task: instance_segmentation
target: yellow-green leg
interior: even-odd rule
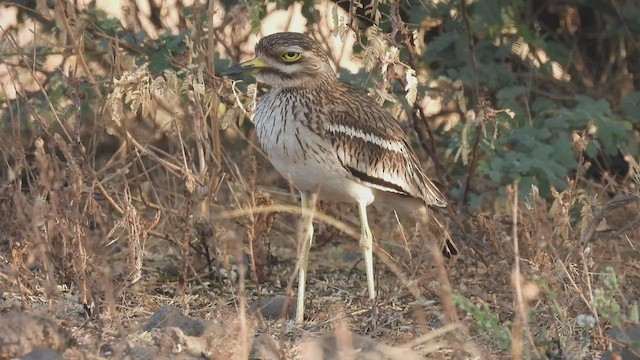
[[[367,210],[367,203],[359,202],[359,212],[361,224],[361,233],[360,246],[363,252],[365,263],[369,298],[374,299],[376,298],[373,261],[373,236],[368,223]]]
[[[303,230],[301,258],[300,262],[298,284],[298,291],[296,313],[296,323],[303,326],[304,320],[304,311],[305,289],[307,277],[307,273],[309,254],[310,249],[313,239],[314,232],[312,218],[307,212],[311,210],[310,203],[311,194],[308,192],[301,192],[301,203],[303,211],[302,221]]]

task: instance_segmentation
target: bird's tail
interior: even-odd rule
[[[458,248],[454,242],[450,239],[446,239],[443,246],[442,247],[442,255],[448,259],[450,259],[455,256],[458,256],[459,252],[458,253]]]
[[[460,254],[457,247],[453,241],[452,239],[448,238],[449,239],[445,239],[445,242],[443,246],[442,251],[443,256],[449,259]]]
[[[445,258],[450,259],[455,256],[459,255],[459,251],[448,230],[436,216],[433,216],[433,223],[434,221],[439,229],[439,231],[435,233],[442,236],[438,236],[443,240],[442,249],[442,253]]]
[[[424,221],[427,223],[429,231],[431,232],[433,236],[441,242],[440,246],[441,248],[442,254],[445,258],[450,259],[458,255],[459,255],[459,250],[455,243],[451,237],[450,233],[447,228],[437,216],[435,212],[429,210],[430,216]]]

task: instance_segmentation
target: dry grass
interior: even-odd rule
[[[67,33],[66,38],[46,38],[58,47],[68,46],[72,55],[63,59],[60,68],[75,69],[44,84],[41,77],[54,71],[34,64],[35,52],[29,53],[16,37],[16,31],[4,29],[2,61],[10,65],[7,85],[18,89],[16,98],[2,97],[0,190],[0,313],[13,308],[45,314],[72,331],[78,342],[66,355],[81,357],[90,354],[105,356],[105,347],[116,349],[127,341],[141,341],[140,327],[160,305],[174,304],[191,316],[215,320],[223,335],[203,345],[209,357],[248,358],[255,334],[271,334],[278,342],[284,359],[298,356],[301,341],[335,331],[339,343],[342,334],[366,334],[382,342],[414,349],[417,353],[436,359],[495,358],[595,358],[610,346],[609,330],[634,324],[640,292],[639,168],[634,158],[629,176],[616,182],[596,182],[578,175],[564,192],[555,192],[552,200],[541,199],[535,191],[518,195],[516,183],[505,197],[496,197],[493,204],[470,213],[461,208],[447,215],[448,230],[457,240],[463,255],[453,261],[444,261],[425,226],[422,236],[390,213],[372,213],[376,239],[378,299],[373,303],[366,301],[364,267],[359,261],[357,215],[350,205],[320,203],[314,214],[317,240],[311,251],[306,326],[299,330],[286,320],[263,320],[250,315],[249,305],[259,299],[276,295],[292,296],[295,287],[300,213],[295,193],[270,166],[258,148],[250,125],[234,105],[238,101],[249,107],[253,98],[232,93],[230,82],[212,76],[215,63],[205,50],[194,45],[190,59],[171,59],[185,70],[156,77],[114,49],[114,62],[87,56],[79,38],[88,26],[64,11],[56,21]],[[205,33],[194,26],[192,39],[207,39],[208,44],[235,45],[242,37],[218,37],[223,31]],[[60,87],[70,91],[53,102],[51,94]],[[86,104],[88,93],[93,107],[86,113],[75,105]],[[121,44],[117,38],[105,37],[116,50]]]

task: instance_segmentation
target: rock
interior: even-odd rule
[[[605,353],[601,358],[601,360],[640,360],[640,336],[640,327],[634,326],[624,330],[616,328],[610,330],[607,334],[609,338],[617,340],[612,343],[612,351]]]
[[[127,351],[127,356],[131,359],[141,360],[142,359],[149,359],[162,358],[160,353],[160,349],[156,346],[136,346]]]
[[[253,342],[249,359],[254,360],[278,360],[282,359],[280,347],[273,337],[267,334],[260,334],[255,337]]]
[[[44,317],[27,313],[15,311],[11,311],[4,314],[0,315],[0,345],[0,358],[17,358],[29,353],[39,348],[48,348],[56,352],[61,353],[65,351],[73,342],[71,335],[67,330],[62,328],[52,320]]]
[[[271,297],[262,298],[252,303],[249,307],[249,312],[252,314],[260,313],[263,318],[267,320],[276,320],[281,318],[284,305],[287,300],[287,296],[275,296]],[[288,318],[294,318],[296,310],[296,297],[292,297],[289,303],[286,316]]]
[[[301,346],[301,359],[306,360],[327,360],[334,359],[338,360],[342,359],[359,360],[417,360],[422,358],[417,353],[410,349],[406,348],[392,347],[378,342],[368,337],[354,334],[347,331],[337,331],[336,333],[326,334],[318,338],[306,341]]]
[[[194,359],[209,358],[211,354],[209,352],[207,339],[203,337],[194,337],[185,335],[180,328],[174,327],[169,327],[165,328],[155,328],[144,334],[145,339],[142,343],[125,350],[128,359],[154,359],[158,358],[165,359],[177,358],[184,359]]]
[[[181,310],[173,306],[164,306],[157,310],[143,327],[144,332],[137,337],[136,345],[128,354],[134,358],[154,358],[153,353],[161,355],[171,354],[175,355],[180,354],[180,358],[186,358],[187,354],[196,358],[200,356],[208,357],[211,350],[211,344],[219,343],[227,334],[226,327],[217,326],[215,322],[198,318],[191,318],[182,314]]]
[[[202,319],[188,317],[182,314],[181,310],[173,306],[163,306],[153,313],[153,314],[143,328],[144,331],[151,331],[152,329],[156,329],[173,327],[181,329],[181,330],[184,335],[197,337],[202,336],[206,329],[211,325],[209,321]]]
[[[37,348],[21,357],[21,360],[63,360],[63,357],[59,353],[52,349],[48,348]]]

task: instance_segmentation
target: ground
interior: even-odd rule
[[[2,254],[3,294],[0,310],[6,329],[14,329],[17,314],[34,314],[42,317],[24,319],[27,333],[40,334],[10,356],[17,356],[34,347],[53,348],[67,358],[144,358],[156,355],[221,358],[244,358],[250,350],[256,358],[295,358],[306,351],[310,359],[324,351],[324,358],[336,358],[337,344],[345,340],[359,351],[357,359],[378,358],[400,359],[409,356],[443,359],[486,358],[511,358],[509,345],[500,334],[515,335],[524,329],[536,340],[536,349],[526,345],[526,352],[560,359],[600,357],[608,340],[607,331],[615,326],[612,319],[601,319],[591,327],[584,327],[577,318],[591,315],[596,289],[607,289],[598,274],[610,267],[621,284],[606,295],[620,303],[623,311],[639,301],[640,263],[634,238],[615,233],[634,221],[630,213],[637,210],[637,198],[632,198],[622,207],[609,211],[588,244],[583,247],[573,241],[559,244],[545,243],[530,229],[532,213],[521,214],[520,263],[524,301],[531,323],[518,327],[518,300],[513,280],[512,224],[506,219],[491,219],[475,214],[468,222],[476,225],[474,236],[483,240],[481,246],[468,239],[458,239],[462,254],[446,262],[460,321],[453,331],[441,303],[447,295],[442,288],[426,242],[410,225],[401,229],[392,213],[372,212],[376,241],[393,262],[390,268],[379,254],[375,269],[379,298],[373,303],[366,297],[366,279],[357,241],[332,227],[316,221],[317,237],[311,253],[305,325],[300,329],[290,319],[279,320],[282,304],[295,287],[297,216],[285,213],[276,213],[270,235],[262,240],[269,244],[260,284],[253,280],[249,266],[245,281],[238,281],[240,266],[233,260],[234,246],[246,253],[238,258],[250,264],[242,236],[230,229],[220,230],[213,251],[219,252],[210,273],[189,279],[181,290],[180,255],[175,245],[158,238],[148,238],[140,279],[133,285],[126,280],[127,252],[124,247],[104,247],[108,252],[91,258],[97,262],[111,264],[111,268],[91,268],[90,301],[83,301],[79,288],[56,285],[50,288],[33,284],[48,284],[46,268],[23,257],[23,264],[17,268],[18,250]],[[151,314],[166,305],[175,305],[175,312],[187,315],[184,322],[162,330],[149,323]],[[350,204],[320,204],[320,208],[357,230],[356,216]],[[188,255],[194,270],[201,259],[193,246]],[[204,329],[188,336],[190,320]],[[42,322],[52,322],[54,330],[42,330]],[[5,221],[5,234],[20,230],[8,229]],[[4,344],[11,343],[11,338],[2,337]],[[16,217],[5,212],[3,219]],[[254,243],[254,249],[266,245]]]

